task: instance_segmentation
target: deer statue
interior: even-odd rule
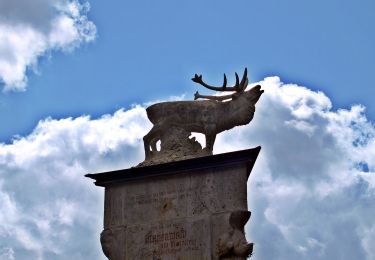
[[[150,157],[152,153],[157,152],[157,148],[156,144],[161,138],[170,128],[175,127],[180,128],[188,132],[195,132],[204,134],[206,138],[206,146],[203,150],[208,154],[212,154],[215,139],[217,134],[224,131],[240,125],[246,125],[252,120],[255,110],[255,105],[264,91],[262,90],[260,85],[255,86],[249,90],[245,91],[248,84],[247,69],[245,69],[241,82],[237,73],[235,73],[236,81],[235,85],[231,87],[227,87],[227,79],[224,73],[224,81],[222,87],[217,87],[206,84],[203,80],[201,75],[195,74],[193,81],[211,90],[218,91],[226,91],[235,92],[228,95],[216,96],[201,95],[197,90],[194,96],[196,101],[186,101],[164,102],[152,105],[146,109],[147,115],[149,119],[154,125],[150,131],[143,137],[146,161]],[[201,98],[205,100],[196,100]]]

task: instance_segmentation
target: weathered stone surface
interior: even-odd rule
[[[212,153],[207,149],[203,149],[200,143],[194,137],[190,137],[191,133],[182,128],[174,126],[169,128],[161,135],[160,140],[160,151],[154,150],[150,152],[149,158],[138,165],[137,167],[158,164],[180,160],[183,160],[203,156],[211,155]]]
[[[234,92],[233,94],[218,96],[212,96],[200,95],[197,91],[195,94],[195,99],[202,98],[206,100],[162,102],[152,105],[146,109],[147,115],[149,119],[154,125],[150,131],[144,137],[145,160],[141,166],[180,160],[212,154],[215,139],[217,134],[237,126],[248,124],[253,118],[255,111],[255,106],[264,91],[262,90],[260,85],[255,86],[246,92],[245,90],[248,85],[247,69],[245,69],[241,82],[236,73],[236,84],[232,87],[227,87],[227,81],[225,76],[223,87],[218,87],[210,86],[203,81],[202,76],[195,75],[193,81],[209,89],[217,91],[229,91]],[[205,148],[202,149],[201,145],[197,142],[189,138],[191,132],[195,132],[204,134],[206,139]],[[160,150],[157,149],[157,144],[160,140]]]
[[[154,259],[173,260],[178,259],[183,260],[196,259],[207,260],[211,259],[211,240],[205,235],[210,233],[210,217],[201,217],[199,218],[183,218],[135,225],[127,227],[126,236],[126,259],[141,259],[150,260]]]
[[[261,147],[254,149],[193,159],[160,165],[127,169],[113,172],[86,175],[96,180],[96,185],[105,187],[104,229],[101,236],[101,241],[104,254],[111,260],[153,260],[158,259],[162,260],[191,259],[203,260],[207,259],[246,259],[247,255],[251,254],[253,245],[246,242],[243,228],[251,214],[247,210],[247,179]]]

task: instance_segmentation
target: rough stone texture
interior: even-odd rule
[[[176,127],[171,127],[162,134],[160,138],[160,151],[151,151],[148,159],[138,165],[137,167],[142,166],[146,166],[174,161],[181,160],[204,156],[211,155],[212,153],[206,149],[203,149],[200,143],[196,141],[195,137],[190,138],[191,133],[182,128]]]
[[[245,259],[252,251],[253,245],[246,242],[244,231],[244,226],[251,214],[247,209],[247,180],[253,165],[260,150],[259,148],[230,153],[204,157],[166,164],[134,168],[106,173],[86,175],[96,180],[96,185],[105,187],[105,194],[104,229],[101,235],[101,241],[104,254],[111,260],[177,260]]]
[[[179,160],[206,155],[211,155],[217,134],[237,126],[248,124],[253,119],[255,111],[255,106],[264,91],[262,90],[260,85],[255,86],[246,92],[245,90],[248,84],[247,70],[246,68],[241,81],[236,73],[236,84],[232,87],[226,87],[226,76],[222,87],[214,87],[204,83],[201,76],[196,75],[192,80],[197,83],[212,90],[219,91],[234,91],[234,94],[222,96],[209,96],[201,95],[197,92],[194,99],[203,98],[206,100],[164,102],[151,105],[146,110],[148,118],[154,125],[150,131],[144,137],[145,160],[140,166],[149,165]],[[201,133],[205,135],[206,141],[205,148],[202,148],[198,142],[188,138],[192,132]],[[161,141],[160,150],[157,149],[157,142]]]

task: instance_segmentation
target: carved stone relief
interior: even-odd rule
[[[125,228],[119,227],[115,227],[117,228],[106,228],[101,232],[100,239],[101,244],[104,255],[110,260],[123,260],[124,254],[125,253],[124,248],[124,236]]]
[[[246,240],[244,230],[244,226],[252,214],[248,211],[235,211],[230,214],[229,222],[231,227],[229,231],[221,235],[218,240],[217,247],[217,254],[219,257],[219,259],[245,259],[252,255],[253,249],[253,243],[248,243]]]
[[[209,89],[217,91],[229,91],[234,92],[233,94],[218,96],[212,96],[202,95],[197,92],[195,94],[195,99],[203,99],[205,100],[163,102],[152,105],[146,109],[147,115],[149,119],[154,125],[150,131],[144,137],[145,161],[137,166],[143,166],[179,160],[212,154],[214,144],[217,134],[237,126],[248,124],[253,118],[255,111],[255,105],[264,91],[262,91],[260,84],[246,91],[248,84],[247,69],[245,69],[241,82],[236,72],[236,82],[234,86],[230,87],[227,86],[227,80],[224,73],[224,82],[222,87],[216,87],[209,85],[203,81],[202,75],[197,75],[191,80]],[[192,132],[205,134],[206,142],[204,149],[198,142],[189,138]],[[157,144],[160,140],[160,150],[157,149]]]

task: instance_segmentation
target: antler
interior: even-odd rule
[[[202,79],[202,75],[198,75],[196,73],[193,79],[192,77],[192,81],[193,81],[209,89],[217,91],[233,91],[228,88],[227,87],[227,79],[225,73],[224,75],[224,79],[223,86],[221,87],[217,87],[206,84]]]
[[[225,73],[224,75],[224,79],[223,86],[221,87],[217,87],[206,84],[202,79],[202,75],[199,75],[195,74],[194,78],[192,78],[193,81],[209,89],[217,91],[236,91],[236,93],[230,95],[220,96],[210,96],[200,95],[197,90],[194,96],[195,100],[199,98],[203,98],[221,101],[232,98],[235,94],[244,92],[248,84],[247,69],[248,68],[245,68],[243,76],[240,83],[239,78],[239,77],[237,73],[235,73],[236,81],[235,85],[232,87],[227,87],[227,79]]]
[[[196,100],[200,98],[203,98],[212,100],[223,101],[229,99],[231,99],[233,96],[233,94],[225,95],[221,96],[217,96],[201,95],[197,90],[196,93],[194,95],[194,100]]]
[[[248,84],[247,69],[246,67],[244,71],[243,77],[239,85],[235,85],[238,86],[238,92],[243,92],[246,88]]]

